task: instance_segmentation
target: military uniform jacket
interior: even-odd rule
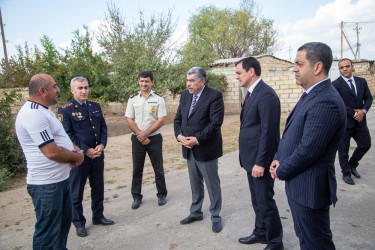
[[[139,92],[131,95],[128,101],[125,113],[125,117],[128,117],[133,119],[139,129],[143,131],[147,129],[161,117],[167,116],[165,100],[160,94],[151,90],[150,95],[146,98]],[[149,135],[150,136],[156,135],[160,133],[160,128]]]
[[[96,146],[101,144],[105,147],[107,143],[107,126],[99,103],[88,100],[86,100],[87,108],[85,108],[78,102],[74,98],[65,104],[58,108],[58,118],[62,123],[65,130],[74,144],[75,144],[79,147],[86,153],[89,148],[95,148]]]

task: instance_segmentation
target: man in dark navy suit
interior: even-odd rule
[[[222,94],[217,90],[213,89],[206,85],[206,73],[204,69],[199,67],[193,67],[188,71],[186,80],[187,88],[181,95],[180,102],[174,122],[175,136],[182,146],[183,156],[187,161],[192,193],[192,202],[189,216],[179,222],[182,224],[189,224],[203,219],[202,207],[204,196],[204,188],[203,179],[206,184],[207,189],[211,203],[210,207],[212,226],[213,232],[217,233],[222,230],[222,226],[220,214],[222,203],[220,180],[218,174],[218,158],[223,155],[222,147],[221,124],[222,126],[224,115],[224,104]]]
[[[73,99],[58,109],[58,117],[62,123],[65,130],[74,144],[84,151],[85,156],[84,161],[79,167],[70,169],[70,183],[73,208],[73,216],[72,220],[75,227],[77,235],[81,237],[87,236],[87,231],[85,227],[86,220],[83,214],[83,209],[82,204],[84,188],[88,177],[89,178],[91,190],[91,198],[92,218],[93,224],[110,225],[114,224],[113,220],[106,219],[103,214],[104,186],[104,179],[103,175],[104,169],[104,149],[107,143],[107,128],[100,105],[99,103],[87,100],[89,91],[87,79],[82,77],[76,77],[71,80],[71,91],[73,95]]]
[[[270,168],[272,176],[281,180],[285,180],[285,187],[289,205],[292,213],[295,231],[299,239],[300,249],[335,249],[330,228],[329,210],[331,204],[337,202],[336,191],[337,187],[334,163],[337,150],[345,131],[346,123],[346,115],[345,106],[342,99],[333,86],[328,77],[328,73],[332,63],[332,52],[329,46],[319,42],[305,43],[298,49],[294,69],[296,82],[305,90],[299,101],[287,119],[284,132],[276,154]]]
[[[360,179],[360,175],[356,169],[359,164],[359,162],[366,153],[371,148],[371,139],[366,120],[366,114],[370,109],[373,99],[366,80],[363,78],[353,76],[354,67],[350,59],[345,58],[339,61],[339,69],[341,76],[334,81],[332,83],[342,98],[345,104],[347,113],[347,125],[345,134],[339,146],[338,152],[339,160],[343,175],[343,180],[348,184],[355,185],[354,180],[350,177],[352,175]],[[357,146],[349,160],[349,155],[350,139],[352,138],[357,142]]]
[[[253,57],[249,57],[243,59],[236,63],[236,78],[239,82],[241,87],[245,87],[247,92],[240,116],[241,122],[239,138],[239,155],[241,167],[246,170],[251,196],[252,203],[255,214],[255,226],[251,236],[239,238],[239,242],[245,244],[264,243],[268,244],[265,249],[283,249],[282,236],[282,226],[275,200],[273,199],[274,193],[273,187],[274,183],[269,171],[269,167],[275,154],[280,138],[280,102],[278,97],[274,90],[270,87],[260,78],[261,72],[261,67],[259,62]]]

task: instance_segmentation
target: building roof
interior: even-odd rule
[[[211,63],[207,66],[211,67],[219,65],[225,65],[233,63],[235,63],[240,60],[246,57],[242,57],[240,58],[235,58],[221,59],[217,60],[212,63]],[[293,64],[293,63],[288,60],[281,59],[272,55],[260,55],[256,56],[252,56],[256,58],[268,57],[272,57],[278,60]]]

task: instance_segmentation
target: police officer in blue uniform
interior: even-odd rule
[[[82,149],[85,155],[84,162],[78,167],[71,169],[70,176],[70,180],[71,194],[73,206],[73,216],[72,220],[78,236],[82,237],[87,236],[87,231],[85,227],[86,220],[83,214],[83,209],[82,204],[84,188],[88,177],[90,183],[92,204],[91,202],[93,224],[110,225],[114,224],[113,220],[106,219],[103,214],[104,186],[104,179],[103,175],[104,169],[104,149],[107,143],[107,128],[103,114],[99,103],[87,100],[89,90],[87,78],[82,77],[76,77],[71,80],[71,91],[73,95],[73,99],[58,109],[58,117],[62,123],[65,130],[71,139],[73,143]]]

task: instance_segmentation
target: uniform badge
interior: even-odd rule
[[[156,109],[155,107],[152,107],[151,112],[154,113],[155,113]]]
[[[63,114],[58,114],[57,117],[61,123],[62,121],[63,123]]]
[[[73,117],[76,115],[74,111],[72,114]]]
[[[77,115],[78,118],[81,119],[82,119],[83,116],[82,116],[81,112],[78,112]]]

